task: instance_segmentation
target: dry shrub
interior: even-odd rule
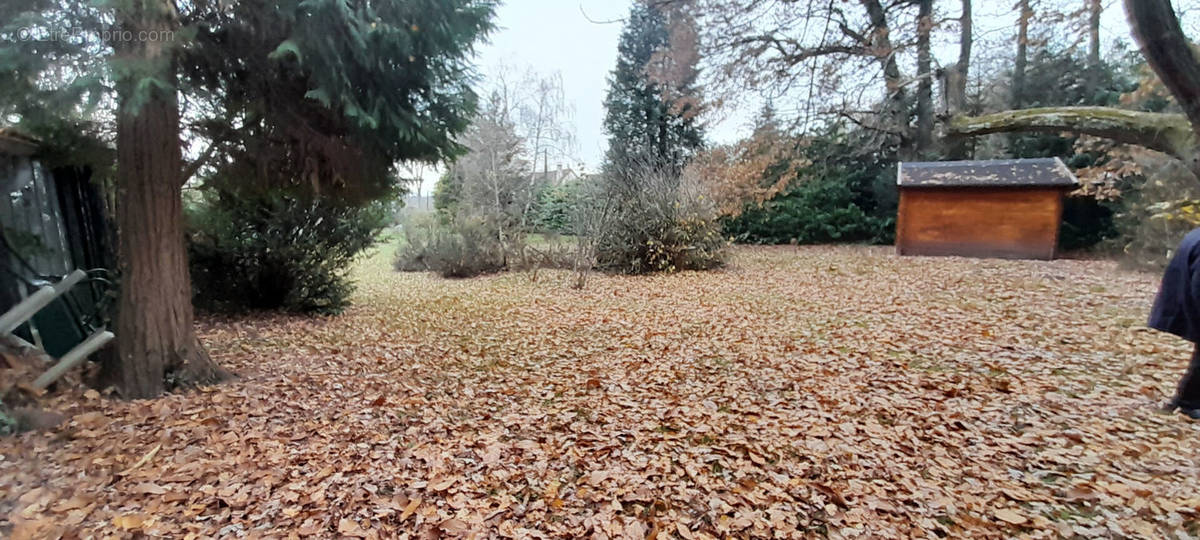
[[[463,278],[498,272],[506,268],[507,256],[495,226],[486,219],[472,218],[439,220],[433,216],[425,216],[424,219],[415,219],[404,225],[404,238],[398,251],[395,268],[400,271],[432,271],[449,278]]]
[[[673,173],[670,169],[643,162],[627,164],[623,167],[610,170],[602,181],[599,199],[593,198],[593,204],[605,204],[605,210],[592,237],[595,263],[600,269],[631,274],[713,269],[724,264],[727,241],[722,235],[716,208],[701,182],[694,176]]]
[[[1123,263],[1134,268],[1153,270],[1162,269],[1174,253],[1181,239],[1187,232],[1200,225],[1200,184],[1182,162],[1162,155],[1142,157],[1143,176],[1135,181],[1135,185],[1124,188],[1123,210],[1116,215],[1116,224],[1120,234],[1117,247],[1123,255]]]

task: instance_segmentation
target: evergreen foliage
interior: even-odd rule
[[[30,0],[0,3],[0,125],[14,123],[24,132],[37,137],[43,142],[39,157],[49,167],[70,166],[87,167],[98,180],[108,180],[113,166],[113,135],[104,112],[114,101],[107,78],[107,61],[112,48],[98,38],[111,24],[104,6],[85,0]]]
[[[893,240],[897,199],[894,156],[882,149],[871,150],[865,134],[854,131],[847,132],[836,126],[800,145],[797,156],[786,156],[783,160],[808,162],[796,172],[796,177],[784,192],[763,203],[748,203],[742,213],[725,221],[725,232],[738,242],[758,244],[887,243]],[[763,183],[773,183],[771,176],[782,174],[789,170],[788,163],[782,162],[767,169],[768,178]]]
[[[1022,95],[1024,106],[1030,108],[1060,106],[1116,106],[1121,95],[1137,88],[1137,81],[1134,74],[1138,60],[1134,52],[1113,62],[1102,62],[1094,66],[1089,65],[1086,58],[1077,52],[1044,46],[1031,54],[1025,76],[1026,85]],[[1022,134],[1009,136],[1008,154],[1017,158],[1058,157],[1069,163],[1075,158],[1074,144],[1077,137],[1066,137],[1056,134]],[[1085,166],[1090,163],[1076,162],[1071,166]]]
[[[204,174],[204,198],[190,237],[196,298],[210,308],[284,309],[291,311],[339,312],[346,304],[353,287],[343,274],[350,262],[372,244],[384,221],[381,202],[397,197],[402,189],[394,168],[401,161],[438,162],[460,154],[463,148],[453,139],[466,129],[475,109],[474,74],[470,61],[475,43],[490,30],[495,3],[480,0],[286,1],[282,3],[251,0],[223,9],[195,12],[197,45],[181,59],[183,82],[199,96],[205,114],[192,127],[213,146],[216,165]],[[228,273],[230,268],[237,269],[234,283],[209,278]]]
[[[343,201],[364,202],[392,194],[396,186],[393,164],[404,161],[440,162],[461,152],[453,137],[466,129],[477,99],[470,86],[476,78],[470,62],[475,43],[490,31],[494,3],[480,0],[389,0],[380,2],[321,0],[272,2],[253,0],[235,3],[230,9],[198,14],[197,44],[182,61],[187,82],[212,103],[213,113],[196,124],[198,131],[228,157],[220,168],[240,184],[220,186],[258,195],[281,188],[310,197],[333,195]]]
[[[349,264],[374,244],[388,217],[385,204],[374,203],[361,207],[342,205],[328,201],[305,201],[283,192],[258,198],[230,195],[191,208],[189,212],[189,255],[194,292],[193,302],[199,307],[220,311],[238,311],[252,309],[278,309],[295,312],[340,313],[348,304],[353,285],[346,275]]]
[[[344,306],[352,287],[341,274],[346,265],[372,242],[381,224],[378,201],[396,197],[401,190],[394,168],[399,161],[441,162],[462,152],[454,137],[464,131],[475,108],[473,57],[475,44],[491,30],[495,3],[488,0],[249,0],[230,3],[204,0],[179,5],[178,31],[162,42],[171,52],[170,79],[149,75],[151,66],[115,56],[103,36],[120,10],[139,9],[129,0],[101,3],[78,0],[34,0],[0,5],[0,96],[17,98],[0,100],[0,116],[47,140],[52,151],[103,172],[113,169],[114,78],[133,89],[174,87],[183,99],[184,134],[168,134],[200,145],[202,161],[190,165],[185,174],[198,173],[201,191],[191,208],[189,242],[196,300],[211,308],[336,312]],[[53,34],[70,28],[69,37]]]
[[[652,2],[635,2],[619,41],[617,64],[609,79],[609,89],[605,101],[606,112],[604,127],[609,137],[609,146],[605,160],[612,167],[609,174],[620,174],[623,164],[635,162],[658,164],[677,175],[689,159],[703,144],[703,132],[697,120],[695,106],[685,101],[668,99],[664,82],[652,80],[647,71],[648,64],[670,44],[669,17],[663,8]],[[691,91],[691,88],[673,89],[678,93]]]
[[[571,234],[574,230],[572,219],[583,195],[579,181],[575,181],[556,186],[546,186],[538,192],[536,205],[534,210],[535,226],[540,231],[564,234]]]

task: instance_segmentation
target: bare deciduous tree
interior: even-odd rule
[[[919,139],[926,148],[931,137],[933,119],[932,94],[933,63],[929,38],[937,24],[933,1],[887,2],[877,1],[798,3],[765,0],[691,0],[686,3],[700,25],[700,48],[705,61],[705,86],[719,101],[750,88],[772,97],[792,96],[803,105],[805,118],[820,116],[839,116],[882,137],[887,145],[911,154]],[[916,74],[909,76],[903,66],[906,52],[922,50]],[[909,120],[914,83],[922,113],[915,131]]]
[[[977,117],[959,117],[950,121],[950,132],[959,135],[974,135],[1011,132],[1069,132],[1093,135],[1161,151],[1183,160],[1200,180],[1200,63],[1183,31],[1175,10],[1169,0],[1126,0],[1125,5],[1134,36],[1149,64],[1180,105],[1185,114],[1152,113],[1104,107],[1056,107],[1006,111]]]
[[[455,214],[485,218],[494,227],[502,247],[506,248],[521,221],[530,192],[528,185],[531,180],[528,174],[529,164],[523,158],[524,142],[517,133],[503,94],[496,92],[484,104],[470,127],[460,141],[469,150],[451,165],[449,173],[451,181],[458,183],[461,196]]]
[[[521,226],[527,225],[530,212],[536,200],[536,193],[542,186],[538,179],[539,162],[542,172],[549,172],[551,159],[557,160],[559,164],[573,159],[576,144],[573,120],[574,110],[566,98],[561,73],[556,72],[544,75],[529,69],[518,85],[518,98],[515,103],[515,127],[525,144],[529,166],[529,180],[522,217]]]

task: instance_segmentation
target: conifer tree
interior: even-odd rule
[[[209,358],[192,329],[191,288],[183,237],[181,187],[197,163],[184,164],[181,148],[181,96],[214,116],[200,121],[209,136],[233,135],[226,141],[232,159],[254,156],[259,170],[285,170],[289,181],[310,183],[315,189],[354,178],[378,181],[399,160],[438,160],[458,151],[452,137],[466,128],[474,107],[472,56],[474,44],[490,30],[495,4],[487,0],[248,0],[241,2],[150,0],[116,0],[100,3],[78,0],[37,0],[3,4],[0,43],[0,90],[14,89],[17,103],[33,98],[42,105],[72,101],[58,109],[75,115],[84,110],[83,100],[101,109],[92,119],[116,118],[107,138],[117,141],[116,202],[121,288],[116,320],[117,352],[104,367],[105,377],[127,397],[153,397],[174,384],[202,383],[218,379],[224,374]],[[21,127],[44,125],[45,107],[0,103],[5,120],[16,117]],[[20,28],[82,28],[85,32],[68,40],[34,40],[17,34]],[[107,61],[112,81],[101,81],[82,59]],[[106,20],[116,22],[105,39]]]
[[[676,17],[682,17],[677,13],[668,13],[663,7],[647,2],[636,2],[632,8],[619,42],[617,64],[609,79],[609,90],[605,101],[606,111],[604,126],[609,136],[609,146],[606,161],[618,169],[632,163],[651,163],[677,174],[703,144],[703,132],[696,116],[698,110],[691,97],[690,81],[673,81],[677,88],[671,88],[669,82],[652,77],[649,68],[653,61],[671,62],[675,56],[664,53],[671,44],[672,23],[682,24]]]

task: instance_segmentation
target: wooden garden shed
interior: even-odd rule
[[[1051,259],[1055,256],[1065,193],[1076,188],[1079,182],[1059,158],[901,163],[898,170],[899,205],[896,242],[898,255],[916,255]]]

